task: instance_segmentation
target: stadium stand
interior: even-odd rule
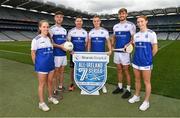
[[[36,35],[37,33],[36,32],[24,31],[19,31],[19,33],[29,39],[33,39]]]
[[[7,36],[0,32],[0,41],[15,41],[13,40]]]
[[[167,40],[168,36],[168,33],[158,33],[157,36],[159,40]]]
[[[179,33],[177,32],[173,33],[170,33],[168,39],[169,40],[177,40],[177,39],[179,35]]]
[[[53,2],[45,2],[42,0],[0,0],[0,5],[1,3],[0,10],[0,33],[1,37],[0,41],[7,40],[28,40],[32,39],[35,35],[35,32],[37,32],[37,25],[40,20],[45,19],[49,21],[50,25],[53,25],[54,20],[53,17],[53,13],[59,10],[63,11],[65,16],[64,15],[64,20],[62,25],[68,30],[74,27],[74,21],[75,17],[79,15],[83,16],[84,22],[84,23],[83,27],[88,31],[93,28],[92,19],[92,17],[96,14],[91,14],[87,12],[83,12],[79,10],[73,10],[75,9],[69,7],[65,7],[64,5],[52,3]],[[179,40],[180,36],[180,7],[170,7],[172,8],[159,9],[149,10],[137,11],[129,12],[128,16],[128,20],[132,22],[136,23],[136,17],[140,15],[146,15],[148,16],[149,24],[149,28],[155,30],[158,36],[158,39],[165,40]],[[102,19],[102,26],[105,27],[112,35],[112,28],[115,24],[119,22],[117,14],[113,14],[109,15],[108,14],[104,15],[101,15]],[[15,39],[18,38],[20,39]]]
[[[22,35],[17,31],[1,31],[3,34],[14,40],[21,41],[26,41],[30,40],[30,39]]]
[[[180,32],[179,35],[177,39],[178,40],[180,40]]]

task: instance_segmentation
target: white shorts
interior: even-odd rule
[[[37,71],[37,73],[42,74],[48,74],[54,71],[53,69],[52,71],[48,72],[43,72]]]
[[[130,65],[130,54],[128,53],[126,53],[114,52],[114,63],[116,64],[129,65]]]
[[[147,66],[140,66],[133,64],[132,63],[132,67],[139,70],[152,70],[153,69],[153,65]]]
[[[56,56],[54,57],[55,67],[57,67],[66,66],[67,64],[67,57],[65,56]]]

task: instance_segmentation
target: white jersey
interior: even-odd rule
[[[66,29],[64,29],[61,25],[60,27],[56,25],[52,26],[50,29],[50,33],[54,42],[54,43],[59,44],[59,45],[64,43],[65,41],[66,43],[67,38],[66,40],[67,33]],[[54,48],[54,56],[65,56],[66,54],[67,53],[63,50],[59,48]]]
[[[115,36],[116,37],[115,48],[125,48],[123,47],[131,41],[131,36],[135,34],[136,30],[136,26],[131,22],[127,21],[124,23],[119,23],[115,25],[114,25],[113,29],[113,33]]]
[[[102,28],[98,29],[98,30],[94,28],[95,29],[92,29],[89,33],[89,39],[91,39],[91,51],[94,52],[105,52],[105,46],[106,40],[109,40],[109,33],[106,29]]]
[[[88,36],[87,31],[82,28],[81,29],[77,29],[76,27],[74,28],[72,28],[68,33],[68,40],[69,40],[73,43],[74,47],[74,49],[72,50],[77,51],[85,51],[86,49],[86,47],[85,46],[88,39]]]
[[[153,57],[152,50],[152,46],[153,44],[157,44],[157,36],[155,32],[149,29],[147,31],[143,32],[139,32],[134,35],[135,53],[134,51],[133,64],[134,64],[138,66],[144,67],[147,66],[151,66],[152,64]]]
[[[32,41],[31,46],[31,50],[35,50],[36,51],[35,64],[35,71],[40,72],[49,72],[53,70],[54,70],[54,59],[53,50],[53,46],[50,41],[49,37],[44,37],[40,35],[36,36]]]

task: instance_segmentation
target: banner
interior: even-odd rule
[[[77,53],[73,54],[73,61],[75,65],[74,68],[74,79],[77,85],[81,90],[87,92],[85,93],[91,94],[100,90],[104,85],[107,79],[107,65],[109,61],[109,57],[105,52],[101,53],[89,52],[75,52]]]

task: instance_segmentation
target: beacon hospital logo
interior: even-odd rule
[[[73,62],[75,63],[74,72],[74,78],[77,85],[80,89],[90,94],[95,92],[101,89],[104,85],[107,79],[107,64],[109,61],[109,56],[106,55],[108,54],[102,53],[97,53],[85,52],[83,53],[75,53],[73,56]]]

